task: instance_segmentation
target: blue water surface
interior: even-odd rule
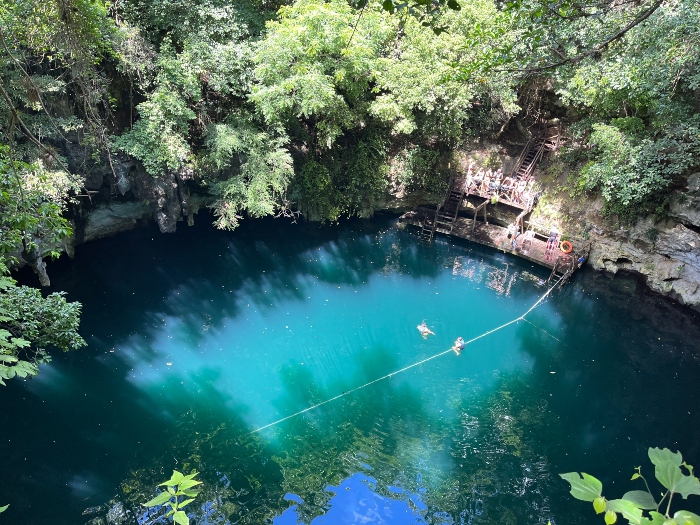
[[[647,292],[635,279],[583,272],[562,290],[555,291],[523,320],[510,324],[544,296],[548,271],[500,252],[440,237],[428,248],[391,219],[379,219],[329,227],[296,225],[277,221],[249,221],[234,232],[216,232],[203,220],[168,237],[148,227],[79,247],[74,260],[61,259],[49,268],[54,288],[83,303],[82,329],[88,348],[60,355],[32,381],[13,380],[3,392],[6,407],[1,433],[5,468],[0,483],[8,523],[38,524],[111,523],[167,523],[162,509],[147,510],[142,507],[174,469],[200,472],[204,490],[187,509],[193,524],[327,524],[588,523],[596,519],[589,505],[573,501],[558,473],[583,470],[599,476],[611,498],[640,487],[628,481],[635,466],[649,465],[645,452],[650,445],[680,449],[690,463],[697,462],[697,343],[700,333],[697,315]],[[458,355],[449,349],[458,335],[469,341],[485,333]],[[423,339],[416,327],[424,319],[435,334]]]

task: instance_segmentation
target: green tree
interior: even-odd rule
[[[312,139],[308,147],[315,149],[329,148],[346,130],[363,127],[367,117],[367,107],[378,66],[377,60],[388,42],[395,37],[398,21],[380,11],[369,9],[352,25],[354,10],[343,0],[325,2],[317,0],[300,0],[279,10],[279,21],[268,22],[266,38],[260,42],[255,59],[255,75],[257,82],[252,89],[252,99],[267,122],[289,125],[290,120],[299,119],[310,132]]]
[[[211,192],[218,197],[213,207],[218,218],[216,224],[219,228],[232,229],[237,226],[243,212],[254,218],[286,212],[289,205],[287,198],[287,187],[294,174],[292,158],[286,147],[287,137],[279,128],[268,127],[266,131],[243,111],[240,115],[230,115],[226,123],[213,124],[208,128],[206,136],[207,154],[203,163],[209,170],[220,177],[211,181]]]
[[[85,343],[78,333],[81,304],[76,302],[68,303],[62,293],[54,293],[45,298],[38,289],[18,285],[8,275],[7,264],[16,262],[21,258],[29,260],[38,271],[42,255],[46,253],[57,255],[61,241],[71,233],[70,225],[62,215],[65,204],[65,195],[79,187],[79,180],[63,172],[49,173],[39,161],[32,165],[12,159],[12,150],[6,146],[0,146],[0,384],[13,377],[30,377],[39,373],[38,365],[50,361],[48,350],[55,346],[65,351],[83,347]]]
[[[446,11],[440,15],[440,22],[447,30],[438,36],[411,17],[402,24],[400,37],[393,43],[394,50],[378,58],[376,78],[378,96],[371,103],[369,113],[391,125],[395,134],[412,134],[423,137],[427,141],[439,141],[453,147],[462,141],[465,135],[479,135],[495,127],[499,127],[520,109],[516,103],[516,87],[512,74],[480,68],[481,48],[489,43],[483,37],[502,30],[505,22],[491,0],[478,0],[465,5],[460,11]],[[472,72],[468,75],[462,74],[467,68]],[[506,35],[502,39],[512,38]]]

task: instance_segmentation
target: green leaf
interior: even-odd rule
[[[675,459],[673,459],[659,462],[655,467],[655,473],[656,477],[661,484],[672,492],[681,494],[685,500],[690,494],[700,495],[700,481],[696,477],[683,474]]]
[[[593,501],[602,495],[602,483],[594,477],[586,473],[582,473],[570,472],[571,473],[560,474],[560,476],[571,484],[571,494],[577,499],[584,501]]]
[[[642,518],[641,525],[664,525],[666,520],[664,515],[654,511],[649,512],[651,519],[646,518]]]
[[[605,511],[606,507],[606,502],[605,498],[601,496],[594,499],[593,504],[594,509],[597,515]]]
[[[631,501],[620,499],[607,501],[607,511],[610,512],[620,513],[633,525],[640,525],[643,515],[642,510]]]
[[[700,525],[700,516],[691,512],[682,510],[676,512],[672,518],[680,525]]]
[[[605,512],[604,520],[607,525],[613,525],[617,520],[617,514],[613,511],[609,510]]]
[[[172,496],[167,492],[162,492],[156,497],[146,503],[141,505],[148,507],[153,507],[159,505],[161,505],[170,500]]]
[[[187,480],[182,481],[179,486],[180,490],[184,490],[193,487],[202,483],[203,482],[195,480],[189,479],[190,480],[186,479]]]
[[[682,454],[679,452],[673,453],[667,448],[662,449],[656,448],[648,448],[648,454],[650,459],[653,464],[657,466],[663,463],[670,462],[676,466],[680,467],[682,460]]]
[[[682,475],[680,482],[676,484],[675,488],[675,492],[680,493],[685,500],[690,495],[700,495],[700,480],[693,476],[686,475]]]
[[[646,491],[634,490],[636,491],[629,491],[623,495],[622,499],[633,502],[638,508],[648,510],[654,510],[658,507],[652,495]]]
[[[189,525],[189,520],[185,512],[183,511],[178,511],[173,514],[173,521],[179,525]]]
[[[655,465],[655,475],[658,481],[666,488],[675,493],[674,487],[682,480],[683,475],[679,467],[671,461],[661,461]]]
[[[634,473],[632,477],[631,476],[631,480],[635,480],[641,477],[642,476],[638,473]]]
[[[178,471],[174,470],[171,479],[165,482],[158,484],[161,486],[167,485],[168,486],[175,486],[182,482],[184,479],[184,475]]]
[[[194,498],[190,498],[190,499],[185,500],[179,504],[178,508],[182,508],[187,505],[193,501],[194,501]]]
[[[6,505],[2,507],[0,507],[0,513],[4,512],[9,507],[9,503],[8,505]]]

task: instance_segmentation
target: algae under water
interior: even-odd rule
[[[590,505],[574,500],[557,473],[577,470],[599,476],[610,499],[639,487],[628,481],[636,465],[652,473],[645,451],[650,445],[680,450],[691,465],[700,458],[697,440],[700,366],[697,355],[700,326],[697,316],[641,289],[636,280],[584,271],[522,321],[469,345],[459,356],[449,353],[261,431],[254,430],[449,348],[458,335],[468,340],[521,315],[547,290],[540,283],[549,273],[504,253],[438,238],[428,249],[390,220],[356,221],[334,228],[292,225],[278,221],[249,221],[232,233],[214,231],[204,220],[173,235],[160,235],[152,226],[78,247],[75,260],[59,260],[49,268],[54,286],[85,305],[81,331],[90,345],[85,350],[59,355],[32,381],[12,380],[3,391],[1,503],[12,505],[2,517],[7,523],[44,524],[167,523],[161,516],[138,506],[156,493],[156,484],[167,479],[173,469],[199,471],[205,490],[189,508],[193,524],[317,524],[598,523]],[[423,339],[415,327],[424,319],[436,335]]]

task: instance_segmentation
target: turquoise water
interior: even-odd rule
[[[697,463],[698,347],[700,324],[694,315],[661,298],[643,293],[635,280],[584,272],[522,320],[471,344],[458,356],[449,351],[416,367],[411,365],[446,351],[458,335],[470,339],[521,316],[544,294],[546,272],[499,252],[440,239],[427,249],[390,221],[358,222],[335,228],[306,227],[274,221],[249,222],[234,233],[216,232],[203,221],[170,237],[147,228],[79,247],[74,261],[60,260],[50,268],[53,284],[84,304],[82,331],[90,347],[59,356],[32,381],[13,381],[3,392],[3,475],[0,479],[0,503],[10,503],[6,523],[45,524],[98,523],[110,510],[129,510],[130,523],[166,523],[139,507],[174,470],[199,470],[205,489],[191,509],[193,522],[202,524],[469,523],[587,523],[599,520],[587,505],[572,500],[557,473],[583,469],[601,478],[611,499],[637,487],[628,481],[635,465],[647,466],[647,446],[679,448],[690,463]],[[436,334],[424,340],[415,327],[424,319]],[[258,431],[274,422],[335,397],[339,398]],[[411,367],[380,382],[375,379]]]

